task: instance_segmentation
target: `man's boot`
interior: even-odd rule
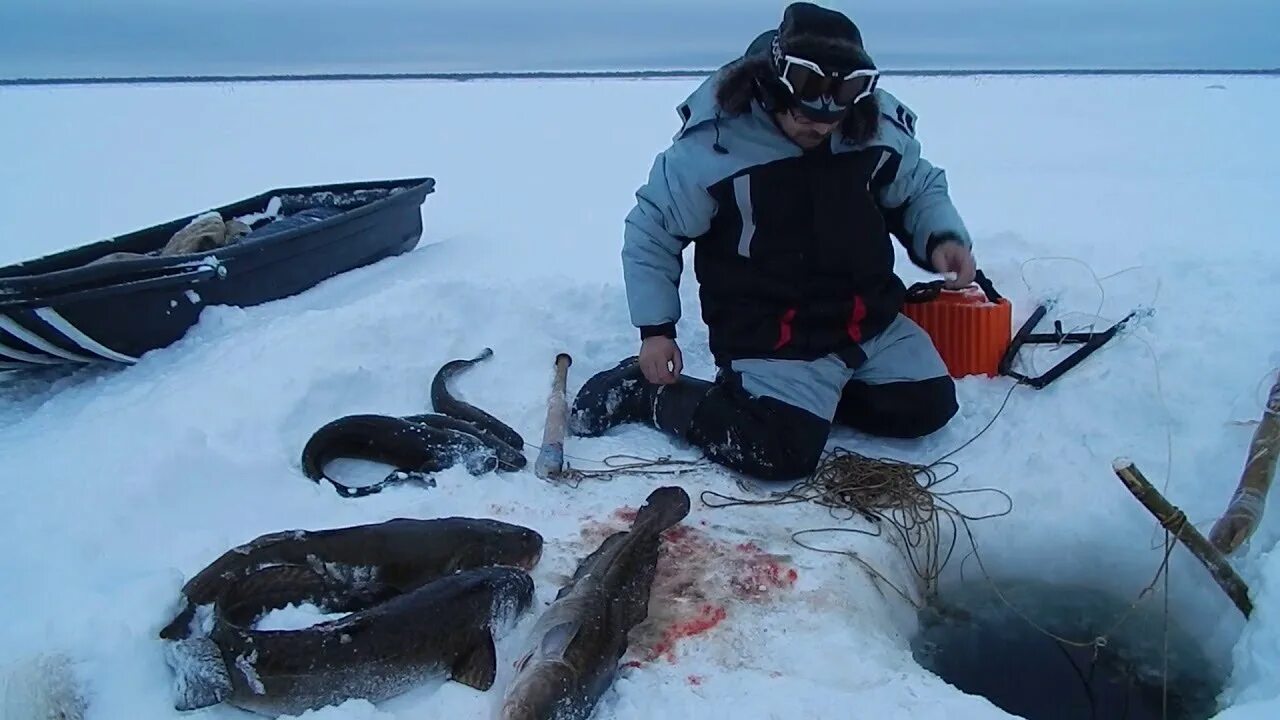
[[[711,387],[711,382],[683,376],[672,385],[659,385],[648,382],[639,366],[638,358],[634,356],[590,378],[577,393],[570,411],[570,429],[573,434],[585,437],[597,436],[622,423],[640,423],[684,438],[696,409]]]
[[[634,356],[621,361],[613,368],[598,373],[586,381],[574,399],[570,411],[569,428],[574,435],[589,437],[597,436],[620,424],[635,422],[652,424],[654,392],[657,386],[646,381],[638,362],[638,357]]]

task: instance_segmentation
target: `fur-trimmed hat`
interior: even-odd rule
[[[751,42],[743,56],[721,68],[716,97],[719,107],[732,116],[746,112],[752,100],[759,100],[769,112],[784,110],[795,101],[778,77],[779,67],[776,54],[791,54],[816,62],[827,71],[847,72],[856,69],[871,69],[876,67],[862,45],[862,36],[856,24],[842,13],[807,2],[794,2],[786,7],[780,27],[761,33]],[[878,103],[873,95],[857,102],[842,123],[842,133],[851,141],[865,140],[873,133],[878,121]]]
[[[807,2],[793,2],[785,8],[782,21],[774,37],[773,50],[780,55],[793,55],[815,62],[827,72],[848,72],[858,69],[875,69],[874,63],[865,50],[860,30],[852,20],[842,13]]]

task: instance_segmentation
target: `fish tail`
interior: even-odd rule
[[[229,673],[218,646],[210,639],[201,637],[170,642],[166,649],[166,661],[174,671],[175,681],[175,709],[183,712],[220,704],[232,694],[232,685]]]
[[[632,527],[635,532],[657,535],[678,523],[688,514],[691,506],[690,498],[684,489],[678,486],[664,486],[652,492],[638,512]]]

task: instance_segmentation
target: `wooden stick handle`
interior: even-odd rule
[[[544,479],[558,477],[563,471],[563,446],[567,428],[567,420],[568,410],[566,393],[568,368],[573,363],[570,355],[562,352],[557,355],[555,362],[555,370],[551,392],[548,399],[546,422],[544,426],[543,440],[535,464],[534,470],[537,477]]]
[[[1137,500],[1203,564],[1216,582],[1247,619],[1253,610],[1248,587],[1226,560],[1187,519],[1184,513],[1173,505],[1149,482],[1132,462],[1126,459],[1117,459],[1113,465],[1115,473]]]

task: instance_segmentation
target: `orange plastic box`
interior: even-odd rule
[[[932,339],[953,378],[959,378],[970,375],[985,375],[992,377],[998,375],[999,364],[1012,339],[1012,304],[1004,297],[993,303],[978,286],[957,290],[942,289],[936,298],[923,302],[907,302],[902,313],[922,327]]]

